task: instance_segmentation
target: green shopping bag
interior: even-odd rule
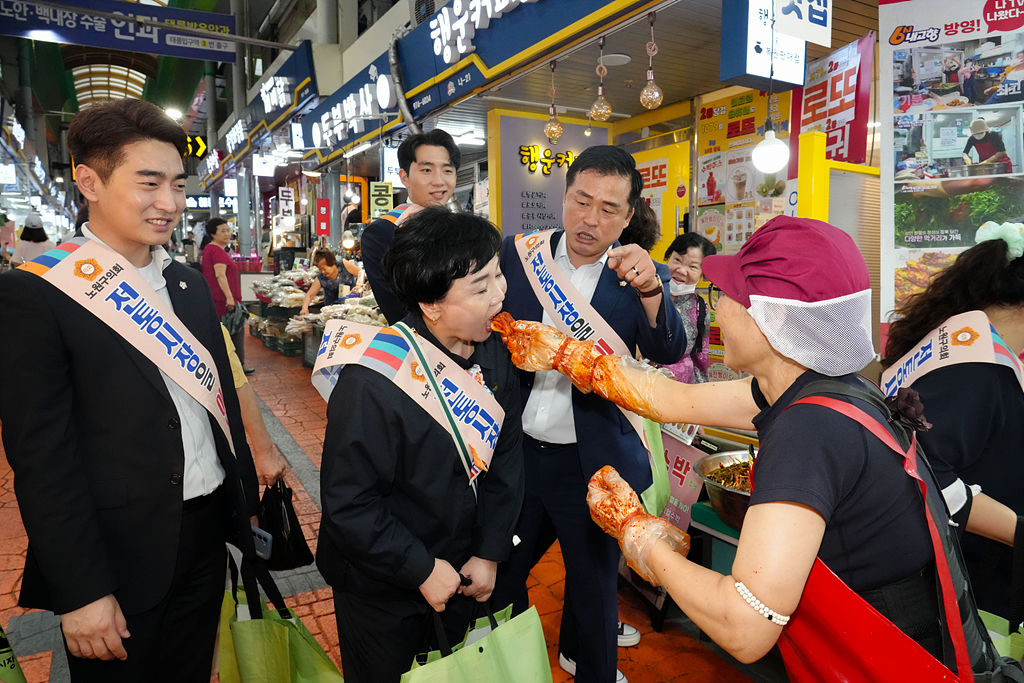
[[[644,418],[643,422],[645,431],[653,458],[652,470],[653,484],[639,496],[647,513],[660,518],[670,496],[671,488],[662,436],[661,424]]]
[[[994,645],[1000,656],[1007,656],[1017,660],[1024,660],[1024,634],[1018,632],[1010,633],[1009,620],[982,610],[978,610],[979,615],[990,633]]]
[[[235,568],[232,564],[233,590],[226,593],[221,612],[220,657],[220,683],[343,683],[343,677],[299,618],[288,608],[261,559],[256,566],[243,558],[241,570],[245,592],[238,594]],[[258,593],[258,584],[262,584],[276,610],[263,609],[263,602]]]
[[[510,605],[496,613],[492,613],[487,603],[477,603],[474,607],[474,617],[478,607],[487,612],[483,617],[472,618],[470,623],[467,627],[466,637],[459,643],[450,648],[454,652],[467,645],[471,645],[484,638],[496,628],[510,619],[513,605]],[[441,659],[444,655],[441,650],[433,650],[419,654],[413,659],[412,670]]]
[[[414,668],[402,676],[401,683],[518,683],[551,683],[552,677],[542,627],[535,606],[494,629],[487,635],[470,646],[453,651],[448,645],[440,615],[434,612],[434,630],[444,656],[425,665]]]

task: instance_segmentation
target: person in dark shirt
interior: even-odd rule
[[[334,591],[343,669],[348,683],[396,683],[411,666],[430,609],[440,612],[452,643],[463,640],[475,601],[489,600],[499,563],[508,557],[524,491],[519,375],[490,321],[501,309],[506,284],[498,265],[499,232],[483,218],[431,208],[418,213],[398,232],[382,267],[395,293],[410,311],[402,321],[449,358],[452,364],[485,386],[505,412],[491,464],[478,478],[477,491],[470,487],[462,460],[449,432],[387,376],[358,363],[343,366],[329,402],[321,478],[323,510],[316,564]],[[460,574],[472,582],[460,587]]]
[[[966,621],[949,626],[939,609],[937,556],[948,581],[947,562],[959,564],[946,529],[949,523],[928,467],[915,468],[930,493],[927,506],[918,482],[903,469],[911,438],[905,427],[881,400],[881,392],[854,374],[872,359],[870,282],[867,268],[852,238],[831,225],[807,219],[777,217],[758,230],[735,256],[709,256],[703,261],[704,273],[717,289],[710,298],[725,341],[724,364],[754,375],[746,380],[687,385],[633,365],[633,359],[599,356],[589,368],[574,361],[581,353],[550,333],[512,354],[514,361],[542,367],[559,357],[559,369],[581,387],[609,397],[634,392],[638,398],[620,403],[651,419],[757,430],[761,446],[751,473],[752,492],[730,576],[723,576],[683,558],[689,541],[671,523],[645,514],[631,488],[612,468],[605,467],[591,479],[588,500],[594,521],[618,540],[628,563],[649,581],[663,586],[698,627],[740,661],[751,662],[765,655],[778,641],[793,682],[862,680],[875,666],[846,629],[881,615],[908,638],[886,638],[892,661],[903,654],[933,667],[934,677],[961,664],[944,659],[943,638],[968,633],[969,661],[975,671],[1012,670],[1011,680],[1024,680],[1018,663],[1000,661],[974,610],[972,597],[957,571],[949,599],[962,601]],[[937,550],[933,547],[929,517],[935,522]],[[796,405],[806,396],[819,402]]]
[[[335,254],[327,248],[315,251],[312,258],[312,263],[319,271],[316,279],[311,285],[304,299],[301,310],[299,315],[307,315],[309,306],[311,302],[322,289],[324,296],[324,305],[333,305],[339,302],[341,285],[350,287],[355,286],[360,269],[356,264],[346,259],[342,259],[343,269],[339,267]]]
[[[382,262],[396,230],[412,212],[422,207],[446,205],[454,193],[457,172],[461,163],[461,153],[453,138],[443,129],[435,129],[428,132],[410,136],[398,148],[399,176],[408,191],[408,201],[368,225],[361,236],[363,264],[374,296],[386,319],[392,323],[402,320],[408,311],[405,304],[396,297],[383,273]]]
[[[915,380],[911,386],[920,394],[931,428],[920,436],[954,520],[969,533],[960,542],[977,593],[979,608],[1009,618],[1014,539],[1019,515],[1024,514],[1024,467],[1020,466],[1019,453],[1024,440],[1024,391],[1014,367],[971,361],[937,368]],[[983,311],[994,329],[1016,356],[1024,349],[1024,259],[1020,258],[1024,242],[1015,226],[1005,225],[1012,247],[1003,239],[986,239],[959,256],[955,262],[897,312],[903,317],[891,324],[883,366],[891,367],[950,317],[971,311]]]
[[[970,150],[974,150],[978,156],[978,163],[991,163],[1004,161],[1006,165],[1005,173],[1012,173],[1012,164],[1006,151],[1005,145],[1000,134],[990,129],[984,119],[979,118],[972,121],[970,128],[972,133],[966,144],[962,154],[965,163],[970,164],[974,163],[970,156]]]

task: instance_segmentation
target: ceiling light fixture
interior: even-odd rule
[[[656,12],[651,11],[648,15],[648,20],[651,32],[651,41],[646,44],[646,51],[649,57],[649,67],[647,73],[647,83],[640,93],[640,103],[647,109],[652,110],[660,106],[663,101],[663,93],[659,86],[654,82],[653,61],[653,57],[659,52],[654,37],[654,31],[653,27],[656,19]]]
[[[604,57],[603,50],[605,43],[605,37],[601,36],[598,41],[600,52],[599,63],[595,70],[599,78],[598,96],[591,106],[589,114],[589,118],[602,122],[606,121],[610,118],[612,111],[610,104],[604,96],[603,78],[607,73],[607,69],[604,64]]]
[[[563,132],[563,127],[558,118],[554,100],[556,95],[554,75],[556,67],[556,60],[550,61],[551,77],[551,86],[549,93],[551,100],[549,111],[550,116],[548,121],[544,127],[544,132],[552,146],[557,143]]]
[[[752,151],[752,161],[756,169],[766,174],[773,174],[783,168],[789,160],[790,152],[789,147],[782,141],[777,139],[770,111],[766,114],[764,139],[756,145]],[[771,40],[772,48],[770,56],[769,95],[768,99],[769,109],[773,94],[774,58],[775,51],[774,34],[775,17],[773,8],[771,31],[772,29]]]

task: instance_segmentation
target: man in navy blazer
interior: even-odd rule
[[[589,478],[606,463],[614,466],[637,492],[653,484],[647,449],[618,407],[594,394],[583,394],[557,372],[523,373],[522,377],[526,494],[516,533],[521,542],[501,569],[493,599],[496,607],[513,603],[516,614],[528,608],[526,581],[531,569],[557,536],[566,566],[565,602],[560,643],[560,663],[582,683],[611,683],[616,680],[618,607],[616,590],[619,549],[592,521],[585,501]],[[563,231],[552,235],[551,258],[630,349],[657,363],[676,363],[685,350],[683,321],[670,301],[649,254],[636,244],[621,246],[617,240],[630,219],[644,183],[631,156],[619,147],[601,146],[585,149],[568,169],[563,204]],[[514,318],[552,323],[531,287],[512,237],[503,242],[499,262],[509,284],[504,307]]]

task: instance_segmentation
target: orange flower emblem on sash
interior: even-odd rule
[[[951,338],[952,345],[957,346],[971,346],[981,336],[969,326],[956,331],[952,333]]]
[[[411,374],[412,378],[417,381],[422,382],[426,382],[426,376],[420,364],[416,361],[412,361],[410,366]]]
[[[93,259],[78,260],[75,263],[74,275],[91,282],[97,278],[102,272],[101,266]]]
[[[361,343],[361,335],[358,333],[353,333],[344,336],[339,343],[339,346],[344,349],[350,349]]]

